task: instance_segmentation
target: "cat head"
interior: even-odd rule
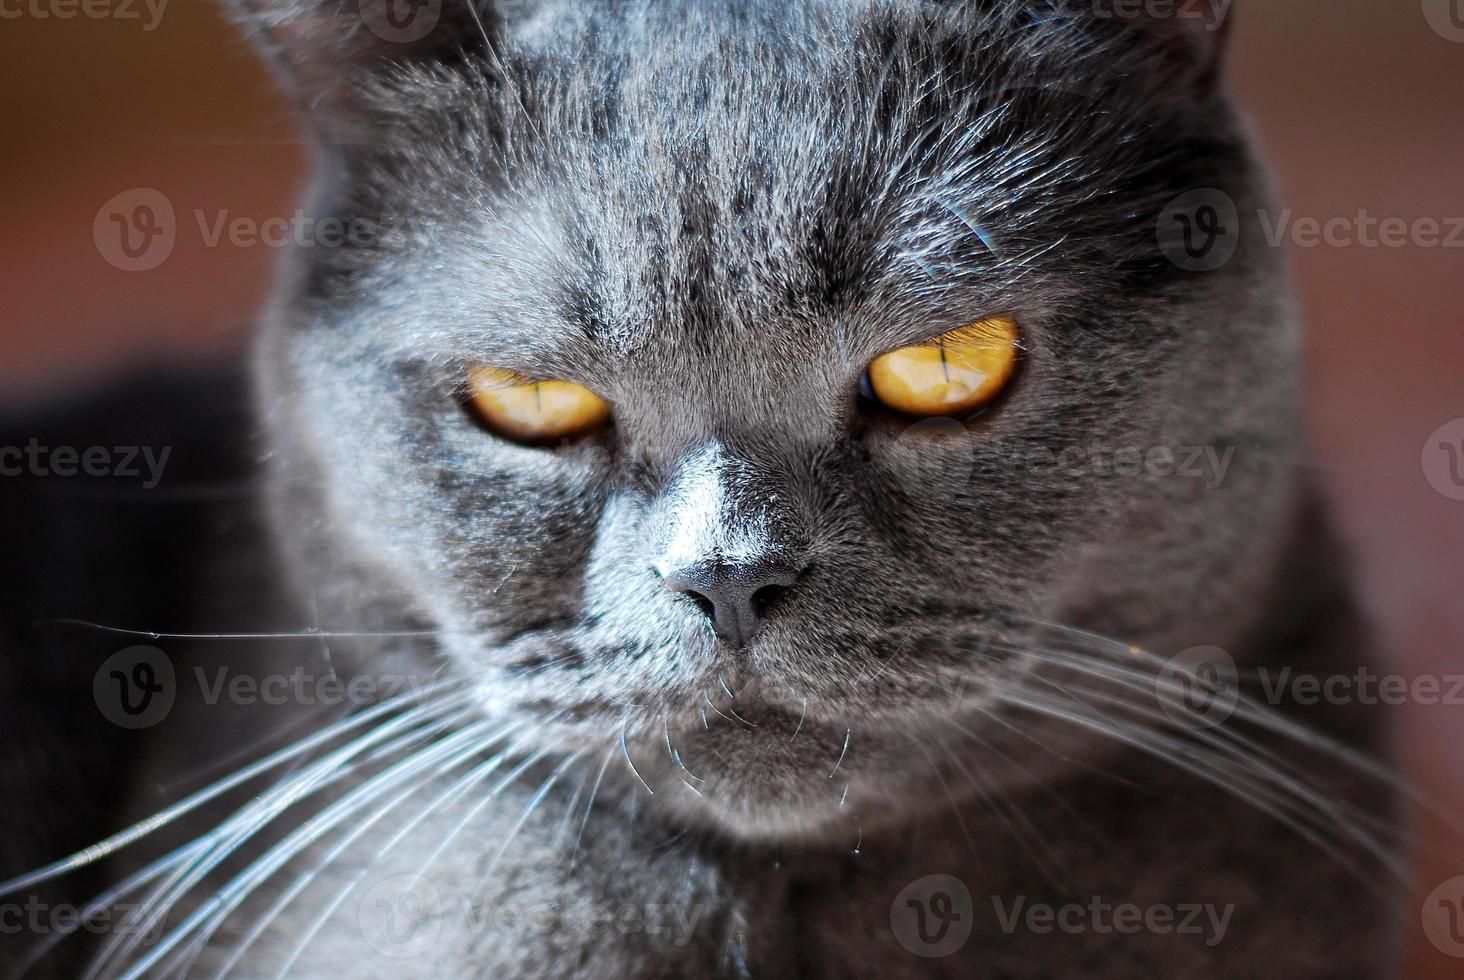
[[[889,813],[935,785],[952,732],[1015,729],[1001,695],[1042,672],[1034,623],[1096,631],[1161,652],[1242,642],[1265,592],[1289,503],[1296,339],[1276,258],[1249,217],[1265,203],[1260,177],[1215,74],[1222,37],[1210,2],[1199,19],[1074,0],[979,2],[626,3],[554,2],[470,6],[465,0],[232,0],[306,108],[321,159],[314,211],[348,229],[343,242],[296,250],[255,361],[284,546],[329,627],[426,628],[437,641],[360,645],[367,669],[446,670],[471,684],[485,712],[517,722],[542,747],[623,754],[667,806],[746,836],[820,832],[850,812]],[[1002,324],[1008,348],[993,389],[966,411],[924,413],[870,383],[870,364],[976,322]],[[474,385],[561,381],[575,424],[517,430],[504,415],[524,393]],[[1194,236],[1220,234],[1225,260],[1208,263]]]

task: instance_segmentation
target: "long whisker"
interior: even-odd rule
[[[1357,774],[1380,783],[1462,835],[1464,826],[1458,815],[1420,791],[1416,786],[1368,755],[1328,737],[1237,691],[1229,712],[1234,721],[1250,724],[1339,762]],[[1090,631],[1011,613],[1010,617],[1058,634],[1078,643],[1081,651],[1064,655],[1056,651],[1042,651],[1040,656],[1060,659],[1065,668],[1097,673],[1118,682],[1113,670],[1126,671],[1128,678],[1172,696],[1174,704],[1183,704],[1184,687],[1175,680],[1162,675],[1166,662],[1154,654]],[[1250,740],[1246,740],[1247,749],[1263,753],[1272,763],[1294,772],[1294,766]],[[1215,728],[1223,737],[1236,737],[1234,724]],[[1368,820],[1368,815],[1354,811],[1353,820]],[[1008,646],[1017,652],[1033,655],[1033,650]],[[1382,824],[1382,818],[1372,817],[1373,823]],[[1190,679],[1204,684],[1199,677]]]
[[[998,817],[1038,869],[1055,885],[1063,885],[1062,876],[1048,865],[1053,852],[1049,845],[1046,858],[1038,854],[1027,844],[1027,838],[1015,824],[1013,818],[1022,825],[1033,840],[1042,841],[1042,836],[1022,808],[992,787],[975,768],[957,759],[943,743],[942,752],[955,767],[973,782],[988,806],[988,810]],[[968,737],[990,755],[996,756],[1021,771],[1026,771],[998,749],[951,720],[951,725]],[[1066,805],[1059,795],[1048,789],[1048,794]]]
[[[455,734],[420,751],[372,778],[303,823],[282,841],[248,866],[192,913],[122,975],[123,980],[135,980],[160,963],[173,949],[196,929],[207,926],[210,920],[220,921],[250,895],[256,887],[297,854],[367,803],[398,785],[403,777],[419,772],[423,767],[443,760],[480,751],[491,724],[485,721],[467,726]]]
[[[306,871],[299,874],[291,885],[284,890],[237,944],[225,963],[216,971],[215,976],[219,980],[228,976],[245,954],[277,918],[309,884],[316,880],[319,872],[329,865],[352,844],[371,829],[382,817],[393,811],[419,790],[424,780],[408,786],[395,797],[343,837],[324,859]],[[208,934],[202,932],[190,945],[189,960],[195,960],[208,942]],[[178,969],[180,973],[186,973],[187,968],[186,964]],[[306,936],[313,935],[313,930],[307,930]],[[333,903],[327,905],[333,910]]]
[[[216,640],[272,640],[306,638],[310,639],[329,638],[434,638],[456,634],[453,631],[434,629],[373,631],[333,631],[312,627],[296,630],[269,632],[228,632],[182,633],[120,627],[77,618],[59,618],[36,622],[36,626],[76,626],[114,635],[155,640],[163,639],[197,641]]]
[[[1373,882],[1357,868],[1354,862],[1319,834],[1312,825],[1297,818],[1306,815],[1276,796],[1273,788],[1256,783],[1245,765],[1222,772],[1213,767],[1216,759],[1177,739],[1167,738],[1152,730],[1138,732],[1107,719],[1022,692],[1000,689],[996,695],[1007,703],[1074,724],[1083,729],[1112,738],[1177,767],[1247,802],[1270,815],[1356,874],[1371,886]],[[1407,876],[1396,856],[1364,836],[1360,843],[1382,863],[1401,876]]]
[[[1302,773],[1293,765],[1263,745],[1227,726],[1208,727],[1200,725],[1187,729],[1188,736],[1220,748],[1233,758],[1243,762],[1249,774],[1264,776],[1268,782],[1330,817],[1334,825],[1347,831],[1357,843],[1371,849],[1377,846],[1376,839],[1360,834],[1358,813],[1340,813],[1347,805],[1329,800],[1311,789]],[[1097,663],[1087,659],[1029,651],[1038,658],[1112,682],[1129,691],[1152,695],[1157,691],[1174,696],[1169,710],[1183,707],[1183,687],[1176,681],[1158,674],[1152,675],[1132,667]],[[1085,697],[1118,706],[1130,711],[1141,711],[1136,702],[1085,689]],[[1238,717],[1248,721],[1258,713],[1263,719],[1267,712],[1239,699],[1235,711]],[[1173,725],[1173,720],[1146,709],[1142,712],[1148,720]],[[1397,781],[1389,778],[1388,785]]]
[[[288,975],[294,965],[329,919],[374,868],[423,822],[449,802],[454,802],[488,777],[516,750],[517,745],[512,745],[487,760],[456,781],[408,821],[380,847],[371,859],[358,868],[351,878],[323,908],[310,927],[306,929],[291,953],[281,966],[277,976],[282,979]],[[467,822],[466,816],[439,844],[434,854],[441,853]],[[333,862],[343,848],[339,845],[328,860],[321,863],[321,868]],[[230,970],[226,967],[220,971],[219,978],[227,976]]]
[[[592,814],[594,804],[606,772],[610,763],[614,756],[616,747],[612,744],[606,751],[588,798],[585,808],[584,815],[580,822],[570,863],[571,872],[576,865],[586,827]]]
[[[90,865],[143,838],[223,794],[287,762],[306,754],[340,736],[402,708],[405,700],[438,692],[452,686],[456,681],[434,684],[415,695],[405,695],[348,717],[262,759],[107,838],[69,856],[0,884],[0,898],[21,892],[60,875]]]
[[[126,878],[120,883],[89,902],[78,922],[83,922],[114,904],[120,899],[170,871],[176,875],[191,862],[196,860],[215,844],[214,836],[207,834],[179,847]],[[76,929],[58,930],[35,947],[18,968],[17,975],[24,974],[60,942],[77,930]],[[129,920],[139,919],[148,908],[147,904],[129,913]]]
[[[938,765],[918,738],[913,740],[915,745],[920,750],[940,784],[963,835],[973,858],[980,864],[980,853],[974,842],[959,805]]]
[[[312,763],[287,782],[274,787],[202,837],[211,845],[162,883],[136,913],[144,924],[130,941],[118,948],[115,943],[104,950],[86,977],[96,976],[109,959],[128,956],[146,934],[159,924],[161,916],[245,841],[287,809],[346,775],[345,764],[365,751],[423,723],[439,718],[447,708],[469,696],[461,692],[448,699],[448,705],[434,705],[408,711],[364,733],[349,743]]]
[[[566,757],[545,780],[526,806],[518,819],[503,840],[483,873],[484,883],[473,897],[472,904],[476,904],[478,898],[488,886],[488,880],[492,875],[511,843],[545,799],[566,770],[582,757],[583,752],[576,752]]]
[[[1365,775],[1383,781],[1392,788],[1409,794],[1413,802],[1425,803],[1416,794],[1416,790],[1369,756],[1326,737],[1265,706],[1240,696],[1233,711],[1238,717],[1291,739],[1299,744],[1327,755]],[[1112,658],[1111,662],[1143,662],[1154,668],[1156,675],[1166,662],[1154,654],[1089,631],[1036,619],[1016,615],[1012,617],[1088,642],[1089,646],[1082,653],[1101,653]]]
[[[630,756],[628,745],[626,728],[629,722],[627,720],[626,724],[621,727],[620,734],[620,746],[625,759],[631,771],[636,777],[649,794],[654,796],[655,792],[641,775]]]
[[[200,840],[154,861],[88,902],[78,914],[76,924],[68,928],[56,930],[35,945],[16,966],[12,976],[19,978],[27,973],[59,944],[73,934],[96,915],[106,910],[128,895],[150,883],[169,870],[174,869],[204,849],[208,842]]]
[[[592,771],[587,769],[578,782],[572,795],[565,807],[565,811],[551,845],[553,849],[558,850],[578,809],[579,802],[583,795],[586,784],[589,780]]]

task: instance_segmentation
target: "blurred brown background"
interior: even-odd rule
[[[208,243],[192,217],[289,218],[303,177],[303,156],[288,113],[253,56],[204,0],[171,0],[158,18],[138,1],[135,18],[36,17],[37,0],[9,0],[0,7],[0,160],[0,214],[0,403],[64,392],[135,364],[223,352],[244,340],[249,318],[267,292],[278,248]],[[1384,629],[1389,669],[1407,673],[1464,673],[1464,504],[1433,489],[1424,449],[1439,426],[1464,415],[1464,342],[1458,305],[1464,297],[1464,242],[1455,247],[1330,245],[1291,249],[1310,325],[1312,457],[1300,463],[1315,468],[1334,497],[1357,556],[1365,598]],[[1464,0],[1238,0],[1233,80],[1279,173],[1283,200],[1299,218],[1464,218]],[[124,272],[105,261],[93,240],[93,219],[112,196],[140,187],[158,188],[177,208],[178,239],[168,259],[150,272]],[[1442,802],[1464,813],[1464,707],[1417,705],[1395,711],[1411,774]],[[1422,891],[1464,870],[1464,848],[1434,832],[1434,855],[1420,858]],[[1406,976],[1464,977],[1464,960],[1445,957],[1420,937],[1413,944]]]

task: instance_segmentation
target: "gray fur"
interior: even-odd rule
[[[1156,214],[1186,188],[1217,185],[1247,203],[1263,194],[1223,101],[1181,88],[1133,29],[1093,37],[1108,21],[1031,23],[1026,8],[889,6],[656,6],[571,7],[503,52],[504,87],[479,72],[408,63],[360,80],[344,183],[322,206],[404,230],[376,251],[308,255],[310,288],[288,296],[262,351],[260,370],[287,493],[303,486],[324,519],[288,513],[285,526],[326,528],[325,550],[345,549],[370,583],[308,573],[308,582],[339,588],[348,607],[389,568],[391,578],[505,712],[575,707],[579,720],[543,729],[563,746],[618,732],[632,701],[631,736],[660,740],[664,721],[695,732],[706,693],[758,684],[767,705],[795,718],[808,698],[807,743],[838,746],[850,722],[881,710],[850,679],[875,669],[931,618],[1012,612],[1096,630],[1158,651],[1237,643],[1262,612],[1279,528],[1290,518],[1294,437],[1294,331],[1273,254],[1253,239],[1233,264],[1208,276],[1181,272],[1155,252]],[[923,486],[913,460],[921,444],[888,419],[861,419],[854,404],[859,375],[874,356],[994,311],[1015,311],[1030,347],[1016,394],[966,430],[971,469]],[[682,470],[710,446],[738,463],[721,477],[741,505],[719,519],[765,524],[813,566],[748,657],[723,651],[695,607],[660,586],[654,567],[672,530]],[[615,405],[616,436],[547,452],[484,436],[452,396],[470,361],[584,382]],[[1036,474],[1009,461],[1094,443],[1121,446],[1236,446],[1242,452],[1219,489],[1197,495],[1192,482]],[[745,785],[731,770],[726,804],[703,815],[730,830],[813,830],[819,813],[803,793],[828,790],[788,772],[781,791]],[[954,665],[935,652],[907,651],[899,682],[919,688],[972,665],[958,649]],[[855,794],[896,791],[876,737],[851,760]],[[550,649],[566,662],[522,678]]]
[[[1097,6],[1007,2],[563,2],[482,11],[486,39],[453,2],[438,30],[410,47],[370,43],[348,5],[321,0],[234,0],[307,105],[321,140],[316,212],[389,230],[364,246],[300,250],[263,329],[254,371],[270,452],[270,512],[291,585],[331,630],[433,630],[436,643],[351,639],[331,644],[336,663],[366,674],[458,678],[487,723],[515,726],[502,766],[379,850],[464,768],[432,778],[374,829],[315,871],[297,906],[253,939],[236,975],[363,976],[1379,976],[1389,970],[1390,916],[1356,882],[1382,880],[1343,803],[1383,805],[1353,764],[1286,738],[1258,736],[1300,769],[1282,779],[1253,751],[1222,753],[1205,728],[1163,733],[1162,716],[1083,713],[1107,738],[1060,718],[1064,690],[1115,695],[1187,646],[1220,645],[1248,667],[1283,661],[1353,662],[1337,631],[1347,621],[1296,467],[1298,327],[1278,255],[1246,220],[1235,259],[1212,273],[1184,272],[1162,256],[1155,229],[1164,206],[1191,188],[1219,188],[1250,215],[1270,199],[1243,130],[1213,76],[1217,37],[1177,22],[1105,18]],[[995,408],[959,427],[916,427],[859,407],[859,376],[874,356],[998,311],[1019,318],[1026,348],[1017,383]],[[732,649],[654,570],[689,527],[704,548],[770,547],[809,567],[747,649]],[[614,404],[615,431],[551,449],[517,446],[484,432],[462,408],[462,372],[474,361],[585,383]],[[1183,936],[1007,935],[994,927],[989,896],[1234,903],[1229,939],[1210,948]],[[904,885],[935,872],[956,875],[976,894],[976,934],[949,958],[921,959],[896,942],[890,906]],[[689,908],[696,924],[683,943],[625,928],[480,929],[451,910],[473,895],[496,907]],[[359,925],[358,896],[420,871],[443,904],[437,937],[406,962],[381,954]],[[1088,446],[1235,449],[1224,480],[1057,469],[1017,463]],[[291,878],[266,883],[201,949],[200,967],[222,965]],[[1321,853],[1274,815],[1297,818],[1336,850]],[[1350,717],[1332,728],[1344,743],[1370,744],[1367,729]],[[329,834],[305,849],[305,868],[331,854]],[[524,759],[521,778],[484,794]]]

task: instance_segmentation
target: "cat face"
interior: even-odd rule
[[[1246,220],[1235,257],[1216,271],[1189,272],[1167,256],[1165,208],[1195,188],[1213,188],[1252,212],[1261,199],[1252,163],[1209,73],[1210,41],[1183,24],[1125,20],[1046,4],[657,5],[612,10],[568,3],[484,18],[491,56],[474,23],[449,14],[412,44],[381,40],[325,3],[252,1],[323,133],[322,211],[363,232],[343,247],[300,250],[257,359],[285,547],[332,625],[415,623],[436,632],[434,648],[363,647],[367,670],[403,662],[462,675],[490,713],[516,721],[543,747],[620,752],[665,804],[747,835],[817,832],[854,806],[876,813],[950,775],[938,758],[955,729],[989,731],[1004,691],[1042,675],[1034,623],[1094,629],[1163,651],[1242,638],[1277,544],[1266,535],[1287,505],[1293,342],[1274,262]],[[880,356],[995,316],[1018,331],[1015,369],[977,409],[923,420],[879,404],[865,377]],[[609,406],[606,424],[548,443],[509,435],[472,404],[470,380],[479,367],[579,385]],[[1205,449],[1228,468],[1196,475],[1182,460]]]

